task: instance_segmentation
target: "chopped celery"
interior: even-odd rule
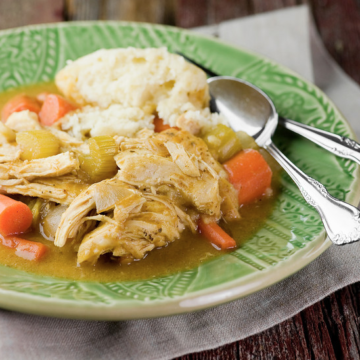
[[[33,215],[32,227],[35,229],[38,227],[40,219],[40,214],[41,208],[43,204],[43,199],[39,198],[37,198],[33,206],[30,207]]]
[[[243,131],[237,131],[236,134],[242,145],[243,149],[251,149],[258,150],[259,148],[259,147],[253,138],[245,132]]]
[[[0,134],[4,136],[9,142],[14,142],[16,139],[16,134],[15,132],[0,121]]]
[[[225,162],[232,157],[238,152],[242,149],[242,145],[236,134],[232,129],[227,126],[222,124],[219,124],[210,130],[204,133],[202,137],[209,149],[213,156],[221,163]]]
[[[23,131],[16,134],[16,142],[20,145],[21,151],[21,160],[30,160],[44,158],[52,156],[59,154],[60,150],[60,143],[56,136],[50,132],[45,130],[35,130],[31,131]]]
[[[115,141],[111,136],[97,136],[89,139],[90,154],[80,156],[80,166],[83,171],[89,175],[91,182],[97,182],[114,176],[117,170],[117,166],[114,157],[116,155],[117,149]]]

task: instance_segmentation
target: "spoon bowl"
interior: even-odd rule
[[[211,110],[223,114],[228,121],[231,127],[234,131],[242,130],[254,138],[259,146],[263,147],[268,143],[276,129],[278,122],[278,115],[274,105],[269,97],[261,90],[249,83],[232,77],[224,76],[213,77],[208,79],[209,88],[211,96]]]

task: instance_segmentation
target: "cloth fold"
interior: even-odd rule
[[[217,347],[249,336],[271,327],[283,321],[342,287],[360,280],[360,242],[341,247],[331,247],[315,261],[294,275],[271,287],[244,298],[215,308],[193,313],[163,318],[117,322],[98,322],[58,319],[27,315],[0,309],[0,358],[13,360],[28,359],[76,360],[111,359],[157,360],[173,358],[184,354]],[[328,55],[320,42],[306,5],[247,18],[225,22],[215,26],[195,30],[217,36],[230,43],[259,52],[296,71],[309,80],[313,80],[326,92],[352,124],[358,135],[360,135],[360,124],[355,120],[360,110],[360,89],[335,63]],[[277,39],[273,43],[267,39]]]

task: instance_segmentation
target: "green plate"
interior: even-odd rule
[[[232,253],[203,264],[197,268],[170,276],[144,281],[99,283],[67,280],[36,275],[0,265],[0,306],[7,309],[52,316],[88,319],[112,320],[162,316],[193,311],[216,305],[239,298],[269,286],[294,273],[312,261],[330,246],[317,212],[305,202],[297,188],[287,175],[283,174],[281,180],[283,188],[274,210],[262,228],[242,247]],[[27,27],[0,32],[0,91],[21,85],[47,81],[54,78],[57,71],[63,67],[68,59],[74,59],[102,48],[129,47],[157,47],[166,46],[171,51],[180,51],[221,75],[232,75],[252,82],[269,94],[281,115],[329,131],[354,138],[354,134],[349,125],[332,103],[319,89],[285,68],[264,58],[209,38],[175,28],[136,23],[106,22],[86,22]],[[278,134],[276,142],[292,161],[311,176],[325,185],[332,195],[355,205],[359,203],[359,167],[351,161],[338,158],[300,137],[285,138]]]

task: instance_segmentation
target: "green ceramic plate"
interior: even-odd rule
[[[274,211],[263,226],[244,246],[232,253],[215,259],[192,270],[148,281],[99,283],[75,281],[35,275],[0,265],[0,306],[9,309],[45,315],[74,318],[111,320],[153,317],[188,312],[220,304],[249,294],[269,286],[294,273],[312,261],[331,245],[326,239],[322,224],[316,211],[304,201],[297,188],[287,175],[283,174],[281,181],[284,189],[278,199]],[[248,80],[267,92],[282,115],[325,130],[354,138],[354,134],[346,121],[325,95],[313,85],[281,66],[259,56],[208,38],[174,28],[144,24],[109,22],[90,22],[28,27],[0,32],[0,91],[21,85],[51,80],[62,67],[68,59],[74,59],[102,48],[127,47],[157,47],[166,46],[171,51],[180,51],[219,74],[236,76]],[[311,176],[324,184],[332,195],[356,205],[359,201],[359,167],[349,160],[340,159],[299,137],[284,139],[279,135],[276,141],[290,159]]]

